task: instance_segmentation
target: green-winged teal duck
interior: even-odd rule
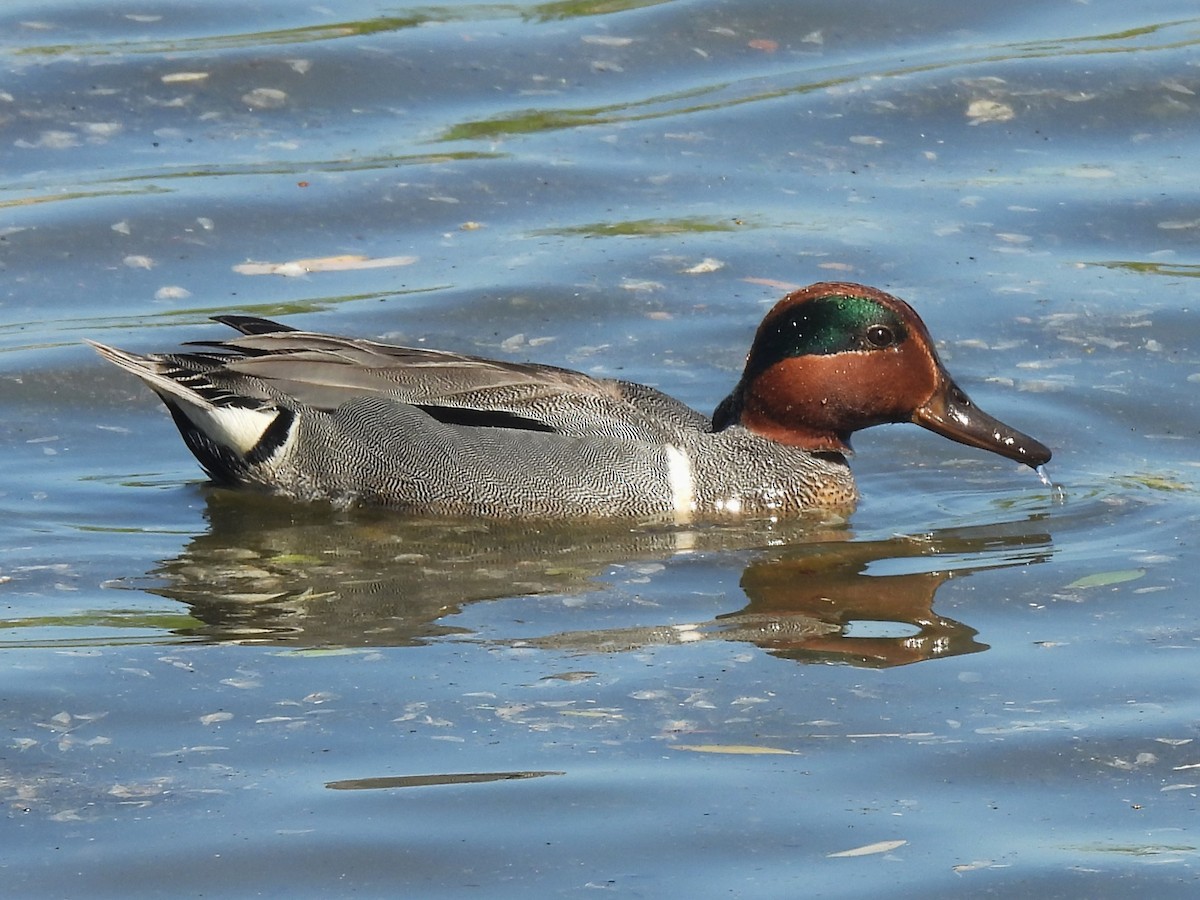
[[[217,316],[242,336],[184,352],[138,355],[95,343],[102,356],[141,379],[164,401],[190,450],[214,481],[253,486],[297,499],[385,505],[416,513],[511,518],[656,517],[679,522],[740,516],[787,516],[814,510],[849,512],[858,496],[846,459],[851,433],[877,424],[911,421],[948,438],[1036,467],[1051,459],[1050,449],[977,409],[943,368],[926,327],[908,304],[877,289],[850,283],[819,283],[788,294],[768,313],[757,332],[739,383],[710,418],[653,388],[544,365],[513,363],[301,331],[262,318]]]

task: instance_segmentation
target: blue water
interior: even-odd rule
[[[630,896],[1193,896],[1197,888],[1197,471],[1198,298],[1200,22],[1192,2],[842,3],[688,0],[491,5],[147,3],[134,8],[94,2],[8,3],[0,14],[0,824],[0,872],[20,896],[574,896],[604,889]],[[856,435],[854,467],[865,499],[845,527],[512,529],[294,506],[208,488],[155,398],[81,345],[85,336],[144,351],[222,334],[207,317],[227,311],[273,316],[297,326],[555,364],[654,384],[707,411],[730,390],[761,314],[790,286],[831,279],[863,280],[905,297],[921,311],[949,368],[983,408],[1052,445],[1058,496],[1027,470],[903,425]]]

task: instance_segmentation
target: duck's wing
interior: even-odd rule
[[[196,355],[201,360],[222,359],[222,372],[207,372],[209,379],[248,377],[310,407],[330,411],[364,395],[380,395],[422,408],[436,419],[451,424],[517,428],[580,436],[607,436],[656,441],[679,427],[707,429],[707,419],[674,399],[651,388],[610,379],[597,379],[575,371],[546,365],[508,362],[437,350],[401,346],[290,329],[268,320],[246,317],[223,317],[219,320],[243,332],[240,337],[210,345],[214,350]]]

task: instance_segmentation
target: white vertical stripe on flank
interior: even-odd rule
[[[693,472],[690,460],[686,452],[678,446],[667,443],[664,447],[667,463],[667,479],[671,494],[675,521],[679,524],[690,522],[695,511],[695,497]]]

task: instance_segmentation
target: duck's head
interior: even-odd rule
[[[948,438],[1036,467],[1051,459],[1051,451],[1040,442],[1000,422],[975,406],[942,366],[926,326],[907,303],[877,289],[853,283],[818,283],[786,295],[767,315],[758,330],[740,384],[713,414],[717,431],[735,423],[773,440],[816,452],[847,453],[852,432],[879,424],[911,421]]]

